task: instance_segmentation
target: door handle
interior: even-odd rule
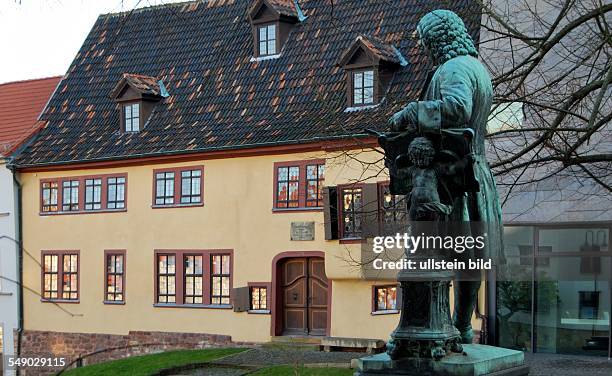
[[[298,298],[298,293],[293,293],[292,296],[293,296],[293,300],[297,300]]]

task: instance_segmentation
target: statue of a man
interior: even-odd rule
[[[473,42],[461,18],[451,11],[445,10],[434,10],[423,17],[417,26],[420,42],[437,67],[421,101],[411,102],[400,111],[394,114],[389,121],[392,131],[417,132],[424,136],[439,134],[443,128],[470,128],[474,131],[473,142],[474,175],[480,186],[480,191],[458,195],[454,200],[449,218],[451,221],[472,222],[481,222],[487,235],[484,257],[490,257],[494,254],[503,255],[501,234],[502,228],[501,210],[494,180],[485,156],[485,139],[487,121],[491,108],[493,92],[490,77],[486,69],[477,58],[478,54]],[[480,283],[479,276],[470,280],[456,280],[455,288],[454,326],[460,331],[462,343],[471,343],[473,338],[471,320]]]

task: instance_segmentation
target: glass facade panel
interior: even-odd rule
[[[497,302],[498,336],[499,346],[525,351],[532,351],[531,340],[532,332],[531,328],[532,318],[532,274],[534,228],[526,226],[506,226],[504,230],[504,247],[507,260],[507,272],[511,275],[504,275],[497,279]]]
[[[507,271],[510,277],[498,276],[497,285],[497,302],[498,342],[500,346],[530,351],[546,353],[610,356],[610,341],[612,258],[609,246],[609,226],[577,227],[535,227],[507,226],[504,232],[504,243],[508,265]]]

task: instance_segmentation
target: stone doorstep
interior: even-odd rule
[[[464,354],[452,354],[439,361],[428,359],[402,359],[398,361],[392,361],[386,353],[360,358],[357,362],[357,375],[379,375],[383,374],[392,375],[442,375],[465,376],[516,376],[527,375],[530,369],[524,365],[524,354],[519,351],[484,345],[470,345],[464,345]]]
[[[333,368],[344,369],[348,369],[352,368],[351,366],[352,362],[350,363],[342,362],[344,363],[306,363],[302,365],[306,368]]]
[[[384,348],[386,344],[385,341],[378,339],[356,338],[344,337],[323,337],[321,340],[321,346],[323,346],[325,351],[331,351],[331,347],[346,348],[361,348],[365,349],[369,354],[375,350]]]

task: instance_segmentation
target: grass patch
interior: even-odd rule
[[[254,373],[253,376],[329,376],[353,376],[354,370],[346,368],[312,368],[298,367],[287,365],[283,365],[281,366],[276,366],[263,369]]]
[[[135,356],[123,359],[101,363],[69,370],[65,374],[71,376],[95,376],[118,375],[143,376],[151,375],[164,369],[196,363],[206,362],[244,351],[247,349],[235,348],[225,348],[223,349],[181,350],[139,356]]]

